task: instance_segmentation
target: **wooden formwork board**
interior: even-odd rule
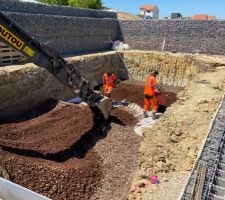
[[[12,64],[19,61],[20,60],[25,60],[25,57],[17,51],[12,48],[4,43],[2,42],[0,42],[0,65],[5,65]]]

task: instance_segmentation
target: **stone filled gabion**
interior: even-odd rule
[[[117,13],[113,12],[103,11],[99,11],[88,9],[78,9],[66,6],[48,6],[50,5],[40,3],[24,2],[16,0],[0,0],[0,10],[2,11],[6,11],[24,13],[42,14],[51,15],[73,16],[79,17],[100,18],[117,18]]]
[[[200,53],[225,55],[225,21],[213,20],[212,21],[206,20],[161,20],[139,21],[127,21],[119,21],[121,31],[120,38],[130,45],[132,49],[149,50],[160,50],[162,49],[164,38],[165,40],[165,46],[164,50],[167,51],[187,52],[194,53],[198,52]]]
[[[63,16],[35,14],[18,13],[10,12],[4,12],[8,17],[17,23],[27,31],[37,38],[38,41],[45,44],[45,43],[51,46],[59,52],[59,53],[68,55],[71,54],[81,53],[95,51],[101,51],[110,49],[112,45],[110,40],[116,40],[117,36],[117,19],[109,19],[87,18]]]
[[[48,43],[54,48],[62,54],[88,53],[89,52],[107,50],[111,49],[111,40],[123,40],[130,45],[131,49],[148,50],[162,50],[165,41],[164,51],[178,52],[199,53],[225,55],[225,20],[219,20],[157,20],[143,21],[127,20],[118,22],[116,13],[104,11],[99,11],[88,9],[76,9],[71,7],[59,6],[50,6],[46,4],[23,2],[16,0],[0,0],[0,11],[4,11],[11,18],[33,35],[43,43]]]

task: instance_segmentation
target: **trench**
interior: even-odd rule
[[[13,181],[17,183],[53,199],[126,199],[131,185],[134,173],[138,165],[138,160],[141,137],[134,133],[134,127],[139,119],[135,115],[133,110],[126,107],[121,107],[113,109],[110,117],[107,122],[103,122],[103,119],[88,108],[77,105],[69,106],[61,106],[57,100],[51,99],[39,106],[21,115],[0,122],[0,132],[5,140],[1,139],[1,147],[0,154],[2,158],[0,162],[8,171]],[[127,102],[143,107],[143,96],[144,80],[147,74],[153,70],[160,70],[159,80],[164,82],[162,93],[167,102],[167,106],[159,106],[159,111],[163,112],[177,100],[176,96],[197,73],[196,69],[189,58],[174,57],[167,55],[163,58],[149,53],[137,53],[135,57],[132,52],[123,54],[123,62],[119,62],[122,67],[118,74],[125,72],[121,69],[127,68],[131,76],[129,80],[121,83],[115,90],[112,97],[114,101],[120,102],[125,99]]]

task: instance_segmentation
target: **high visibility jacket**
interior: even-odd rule
[[[111,74],[111,76],[109,76],[106,72],[103,76],[103,79],[105,86],[114,87],[116,86],[115,81],[116,83],[116,75],[115,74]]]
[[[151,95],[151,96],[154,95],[154,91],[155,91],[154,87],[155,87],[157,83],[156,82],[156,78],[154,76],[150,75],[149,75],[146,80],[145,85],[144,94]]]

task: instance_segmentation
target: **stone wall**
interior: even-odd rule
[[[59,6],[51,6],[44,4],[24,2],[13,0],[0,0],[0,10],[24,29],[36,38],[40,42],[51,46],[61,54],[68,55],[108,50],[112,48],[111,40],[116,40],[118,37],[118,26],[117,15],[113,12],[90,10],[92,9],[76,9],[71,7]]]
[[[79,17],[100,18],[117,18],[117,14],[114,12],[102,11],[98,11],[90,9],[78,9],[67,6],[55,6],[39,3],[24,2],[16,0],[0,0],[0,10],[2,11],[6,11],[24,13],[41,14],[52,15],[73,16]]]
[[[165,42],[164,50],[174,52],[198,52],[208,54],[214,54],[225,55],[225,21],[211,20],[213,21],[203,20],[157,20],[141,21],[127,20],[118,22],[116,13],[104,11],[99,11],[87,9],[76,9],[71,7],[59,6],[51,6],[44,4],[21,2],[17,0],[0,0],[0,11],[4,11],[6,14],[43,43],[49,43],[54,48],[62,54],[74,54],[88,52],[107,50],[111,49],[111,40],[115,40],[119,39],[123,40],[130,45],[132,49],[147,50],[162,50],[163,44]]]
[[[74,17],[63,16],[47,15],[41,15],[20,13],[4,12],[8,17],[16,22],[28,32],[35,36],[37,40],[43,43],[49,44],[60,53],[70,55],[80,53],[106,50],[111,48],[110,37],[114,40],[117,38],[117,20],[113,19],[82,18]]]
[[[120,21],[120,38],[130,45],[132,49],[147,50],[162,50],[163,42],[165,38],[165,51],[190,52],[198,52],[208,54],[214,54],[225,55],[225,21],[221,21],[195,20],[159,20],[139,21],[130,21]]]

